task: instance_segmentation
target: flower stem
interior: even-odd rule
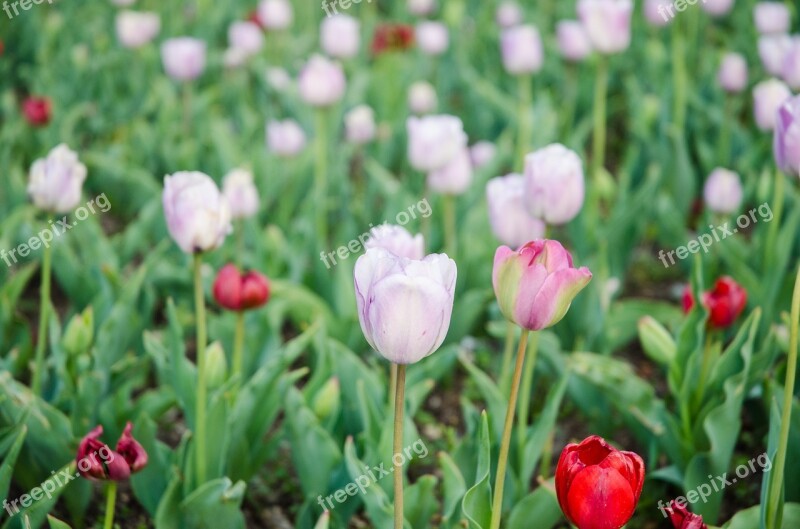
[[[507,326],[504,347],[503,361],[501,368],[501,372],[499,380],[499,384],[502,390],[505,391],[509,384],[511,375],[510,370],[514,350],[513,349],[516,325],[509,321],[505,321]]]
[[[687,75],[685,59],[684,33],[680,19],[673,21],[672,44],[673,84],[673,121],[676,133],[683,135],[684,131],[686,118],[687,84]]]
[[[729,166],[730,158],[731,136],[731,125],[732,119],[728,119],[733,113],[733,104],[732,96],[726,93],[725,96],[720,134],[719,157],[719,162],[725,167]]]
[[[765,272],[769,270],[773,261],[773,257],[776,251],[776,242],[780,225],[784,203],[784,197],[785,177],[780,170],[778,170],[774,181],[774,190],[773,203],[774,215],[770,222],[766,238],[764,250],[764,265],[763,269]]]
[[[233,375],[239,377],[238,385],[241,386],[244,380],[243,365],[243,350],[245,330],[245,319],[243,311],[238,311],[237,316],[235,331],[233,357]]]
[[[522,75],[517,76],[518,82],[519,114],[517,163],[517,168],[521,170],[524,165],[524,159],[526,155],[531,147],[532,123],[531,115],[532,97],[532,75]]]
[[[455,258],[457,250],[456,227],[456,210],[455,197],[452,195],[448,194],[443,196],[444,220],[445,252],[450,258]]]
[[[397,378],[395,398],[394,437],[393,441],[393,466],[395,495],[394,502],[394,529],[403,529],[404,523],[403,500],[403,486],[402,459],[394,456],[402,452],[403,434],[404,397],[406,366],[402,364],[397,364]]]
[[[527,349],[530,358],[525,365],[522,378],[521,393],[522,397],[519,401],[518,405],[517,428],[517,440],[518,454],[524,454],[525,445],[530,407],[530,397],[532,389],[532,384],[536,361],[537,357],[539,332],[533,332],[530,337]],[[522,459],[520,456],[520,463]]]
[[[319,244],[327,241],[328,188],[327,173],[327,118],[325,109],[317,109],[315,113],[316,122],[315,125],[315,161],[314,184],[316,197],[315,204],[317,236]]]
[[[600,171],[604,167],[606,140],[606,111],[608,84],[608,63],[606,57],[600,56],[598,59],[596,75],[594,99],[594,117],[593,140],[592,163],[592,177],[597,181]]]
[[[775,456],[767,499],[766,525],[767,529],[778,529],[778,511],[783,495],[783,488],[785,467],[790,429],[791,414],[798,359],[798,338],[800,322],[800,267],[798,267],[791,307],[791,324],[789,349],[787,359],[786,375],[780,434],[777,451]]]
[[[183,121],[183,126],[184,132],[188,137],[191,133],[192,113],[192,94],[191,92],[192,88],[190,82],[184,82],[182,86],[182,99]]]
[[[37,344],[35,355],[35,359],[34,368],[32,376],[32,391],[34,395],[40,395],[42,390],[42,379],[45,369],[45,353],[48,337],[49,312],[50,304],[51,275],[52,249],[47,244],[43,251],[43,256],[41,272],[40,305],[40,313]]]
[[[529,331],[523,330],[518,349],[516,363],[506,415],[498,463],[491,517],[490,529],[499,529],[502,513],[504,483],[514,419],[514,415],[527,346]]]
[[[196,350],[198,375],[196,399],[196,444],[195,448],[197,481],[198,485],[206,482],[206,453],[205,449],[206,433],[206,409],[207,401],[206,360],[206,330],[205,299],[203,290],[201,273],[202,263],[202,254],[197,252],[194,256],[194,279],[196,318]]]
[[[114,520],[117,488],[117,482],[112,480],[108,482],[107,489],[107,496],[104,525],[104,529],[112,529]]]
[[[397,386],[397,380],[398,364],[392,363],[390,365],[390,384],[389,393],[390,407],[394,407],[395,405],[396,390]]]

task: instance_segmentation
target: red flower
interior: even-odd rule
[[[142,469],[147,463],[148,457],[143,447],[131,436],[132,424],[128,422],[117,444],[116,451],[111,450],[109,446],[99,440],[103,432],[102,426],[98,426],[84,437],[80,442],[76,457],[76,462],[79,473],[88,479],[121,481],[127,479],[132,474]]]
[[[247,18],[248,21],[253,23],[257,25],[263,30],[265,29],[263,24],[258,14],[258,10],[252,10],[249,14]]]
[[[414,31],[411,26],[403,24],[382,24],[376,28],[371,47],[372,53],[375,55],[388,51],[405,50],[410,48],[414,43]]]
[[[23,113],[28,123],[34,126],[43,126],[49,123],[51,115],[51,105],[50,100],[44,97],[30,96],[24,100],[22,107]]]
[[[725,328],[731,326],[745,308],[747,300],[747,292],[729,276],[723,276],[717,280],[712,290],[703,293],[701,299],[703,305],[710,312],[709,324],[716,328]],[[683,306],[684,312],[688,313],[694,305],[694,298],[690,287],[687,287],[683,295]]]
[[[673,524],[675,529],[708,529],[708,526],[704,522],[702,516],[694,514],[688,511],[685,506],[678,504],[673,500],[667,508],[670,513],[670,519]]]
[[[633,514],[641,493],[645,475],[644,464],[640,456],[632,452],[620,451],[610,446],[605,440],[598,436],[590,436],[579,444],[568,444],[562,452],[556,470],[555,483],[558,500],[562,510],[569,521],[581,529],[619,529],[628,522]]]
[[[270,294],[269,283],[266,277],[253,270],[242,275],[234,265],[229,264],[222,268],[218,274],[213,286],[213,295],[218,304],[227,309],[235,311],[241,311],[262,306],[268,301]]]

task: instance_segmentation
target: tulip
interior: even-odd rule
[[[259,204],[259,198],[258,191],[254,184],[254,178],[251,171],[243,169],[235,169],[227,174],[223,179],[223,188],[222,192],[230,210],[232,219],[236,219],[250,217],[257,213]]]
[[[427,114],[435,111],[438,103],[437,95],[434,88],[430,83],[424,81],[420,81],[412,84],[409,89],[408,98],[408,104],[412,113],[419,115]]]
[[[788,86],[781,81],[773,78],[762,82],[755,86],[753,90],[755,120],[759,129],[763,131],[773,130],[775,128],[777,112],[783,103],[791,97],[791,92]]]
[[[292,80],[288,73],[284,68],[278,67],[268,67],[265,72],[265,79],[270,87],[279,92],[286,91],[291,86]]]
[[[779,168],[788,175],[800,176],[800,96],[795,96],[780,106],[777,115],[774,139],[774,157]]]
[[[424,237],[420,234],[413,236],[403,226],[384,224],[370,230],[370,236],[364,245],[367,250],[371,248],[380,248],[389,252],[399,257],[412,260],[421,260],[425,257],[424,248]]]
[[[703,293],[701,297],[701,303],[709,311],[709,325],[714,328],[721,329],[731,326],[743,311],[747,301],[747,292],[729,276],[723,276],[716,281],[713,289]],[[688,285],[683,294],[683,310],[688,313],[694,306],[694,297],[691,289]]]
[[[223,63],[226,68],[231,69],[242,67],[247,62],[249,55],[246,51],[240,48],[231,47],[225,50],[223,57]]]
[[[644,14],[645,18],[649,24],[655,27],[665,27],[671,23],[672,19],[665,10],[665,6],[666,0],[644,0]]]
[[[427,16],[433,13],[437,6],[437,0],[407,0],[407,6],[409,11],[412,15],[419,16]]]
[[[529,213],[533,216],[553,225],[560,225],[568,223],[579,213],[583,205],[585,188],[582,162],[576,153],[559,144],[553,144],[526,156],[525,161],[525,200]]]
[[[501,48],[503,64],[506,71],[513,75],[528,74],[538,72],[543,64],[543,48],[540,35],[536,27],[529,25],[523,25],[503,30],[501,37]]]
[[[160,16],[156,13],[152,12],[145,12],[123,11],[118,13],[115,19],[115,26],[118,40],[124,47],[133,49],[142,47],[152,41],[160,32],[161,24]]]
[[[29,124],[33,126],[43,126],[49,123],[51,116],[51,103],[49,99],[45,97],[30,96],[23,101],[22,108],[23,115]]]
[[[473,168],[475,169],[479,169],[485,166],[494,159],[497,153],[497,147],[492,143],[488,141],[480,141],[469,147],[469,153]]]
[[[163,205],[168,229],[171,236],[182,250],[187,253],[197,253],[212,250],[220,246],[231,230],[231,214],[227,203],[214,182],[207,174],[196,172],[179,172],[165,177],[163,196]]]
[[[79,160],[77,154],[64,144],[60,144],[49,152],[46,158],[36,160],[31,166],[27,191],[32,201],[38,208],[55,213],[66,213],[76,207],[81,197],[82,185],[87,175],[87,169]]]
[[[146,466],[148,461],[148,456],[145,450],[132,436],[132,424],[128,422],[116,446],[116,451],[112,450],[98,438],[103,434],[103,426],[98,426],[84,437],[80,442],[76,457],[78,471],[83,477],[93,480],[106,480],[121,481],[126,479]]]
[[[704,522],[702,516],[689,512],[685,506],[676,502],[673,500],[666,509],[670,513],[669,517],[675,529],[708,529],[708,526]]]
[[[345,116],[345,130],[347,141],[357,145],[365,144],[373,140],[376,134],[376,126],[374,112],[368,105],[359,105],[348,112]]]
[[[780,34],[787,33],[791,27],[790,13],[788,8],[784,3],[775,1],[769,1],[767,2],[759,2],[754,7],[754,20],[756,28],[759,34]]]
[[[162,44],[161,51],[164,68],[167,74],[172,78],[179,81],[189,81],[195,79],[201,75],[205,67],[206,55],[206,44],[201,40],[189,37],[181,37],[167,40]]]
[[[567,519],[579,529],[620,529],[632,516],[641,494],[645,473],[644,463],[640,456],[632,452],[620,451],[611,446],[599,436],[590,436],[579,444],[569,444],[563,449],[557,465],[555,483],[558,501]]]
[[[304,131],[296,121],[289,119],[281,121],[268,121],[266,128],[267,143],[270,151],[280,156],[287,157],[293,157],[300,153],[304,148],[306,143],[306,139]]]
[[[544,236],[546,229],[545,223],[529,215],[524,204],[524,177],[519,174],[511,174],[504,177],[493,178],[487,183],[486,191],[490,224],[496,238],[503,244],[516,248],[531,240],[540,238]]]
[[[796,90],[800,88],[800,38],[793,38],[791,44],[784,55],[781,73],[782,77],[789,87]]]
[[[428,55],[435,56],[443,54],[448,49],[449,37],[447,27],[439,22],[425,21],[420,23],[416,26],[415,33],[416,40],[422,52]]]
[[[583,26],[580,22],[572,20],[564,20],[557,23],[557,36],[558,46],[561,54],[564,59],[575,62],[583,60],[592,53],[592,46],[588,36]]]
[[[523,20],[523,13],[521,8],[517,3],[510,1],[504,1],[497,8],[495,16],[496,23],[502,28],[510,28],[521,24]]]
[[[732,171],[721,168],[715,168],[709,176],[704,186],[704,200],[706,205],[712,212],[725,215],[730,214],[738,210],[742,202],[743,194],[742,186],[740,178],[738,174]]]
[[[453,159],[444,166],[438,169],[429,172],[427,176],[427,185],[432,191],[448,195],[459,195],[464,193],[469,187],[472,181],[472,165],[468,148],[464,147],[455,155]]]
[[[594,49],[603,54],[613,54],[623,51],[629,47],[631,38],[631,18],[633,10],[633,2],[629,0],[579,0],[577,6],[578,17],[586,31]]]
[[[262,0],[258,6],[258,17],[263,27],[269,30],[282,30],[286,29],[292,24],[293,18],[293,10],[289,0]]]
[[[734,0],[704,0],[700,4],[707,13],[714,17],[720,17],[725,15],[730,12],[734,4]]]
[[[410,26],[402,24],[382,24],[376,28],[371,47],[371,52],[375,55],[390,51],[400,51],[408,49],[414,44],[414,29]]]
[[[328,107],[339,101],[344,95],[346,84],[345,75],[340,65],[320,55],[314,55],[306,64],[298,76],[298,86],[301,97],[308,104],[315,107]]]
[[[737,93],[742,91],[747,87],[748,71],[746,59],[740,53],[727,53],[723,57],[717,77],[720,85],[726,92],[733,93]]]
[[[760,37],[758,41],[758,48],[759,56],[766,71],[771,75],[778,76],[783,73],[783,68],[786,56],[792,45],[793,38],[784,34],[778,35],[765,35]]]
[[[447,115],[434,115],[420,118],[412,117],[407,120],[408,142],[408,155],[411,165],[417,170],[427,172],[435,171],[444,168],[460,154],[462,153],[467,144],[467,136],[464,131],[462,122],[459,118]]]
[[[261,28],[255,23],[248,21],[240,21],[232,23],[228,30],[228,42],[230,48],[240,50],[247,56],[255,54],[259,52],[263,46],[264,42],[264,38]]]
[[[270,294],[269,282],[266,277],[256,271],[249,271],[242,275],[233,264],[228,264],[221,269],[216,278],[213,287],[213,295],[219,305],[231,311],[244,311],[263,306],[268,301]]]
[[[354,57],[358,54],[360,45],[360,24],[358,20],[348,15],[339,14],[331,17],[326,17],[322,22],[320,28],[320,38],[321,46],[325,53],[332,57],[342,59],[346,59]]]

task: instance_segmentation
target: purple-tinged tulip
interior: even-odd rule
[[[718,81],[723,90],[730,93],[737,93],[742,91],[746,88],[748,79],[748,71],[746,59],[740,53],[727,53],[723,57],[718,74]]]
[[[384,224],[370,229],[370,235],[364,245],[367,250],[371,248],[381,248],[399,257],[414,260],[422,260],[425,256],[424,241],[424,237],[420,234],[412,236],[410,232],[403,227],[398,225]]]
[[[412,260],[400,257],[380,248],[371,248],[357,260],[354,271],[354,281],[359,319],[363,333],[370,346],[388,360],[398,364],[409,364],[417,362],[435,352],[442,344],[449,328],[453,306],[457,269],[455,262],[444,254],[431,254],[421,260]]]
[[[118,40],[124,47],[133,49],[142,47],[153,40],[159,33],[161,25],[160,17],[157,13],[147,12],[122,11],[115,17],[115,27]]]
[[[758,41],[758,53],[765,70],[771,75],[776,76],[782,75],[786,55],[792,45],[792,38],[788,35],[782,34],[780,35],[765,35],[760,37]]]
[[[46,158],[35,160],[30,169],[27,193],[36,207],[50,212],[67,213],[77,206],[80,200],[82,187],[87,175],[87,167],[79,161],[77,154],[64,144],[60,144],[49,152]]]
[[[584,202],[585,184],[581,159],[576,153],[559,144],[553,144],[527,155],[525,159],[525,204],[530,214],[552,225],[561,225],[570,222],[580,211]]]
[[[443,23],[431,21],[424,21],[417,24],[415,31],[415,35],[416,41],[421,51],[427,55],[436,56],[443,54],[447,50],[449,43],[449,36],[447,27]]]
[[[293,18],[293,10],[289,0],[262,0],[258,6],[257,15],[258,19],[263,27],[268,30],[282,30],[286,29],[292,24]]]
[[[346,139],[353,144],[361,145],[371,141],[375,138],[376,132],[376,126],[374,113],[373,109],[366,105],[359,105],[348,112],[344,117]]]
[[[486,141],[480,141],[469,147],[469,153],[473,168],[477,170],[485,166],[495,158],[497,151],[497,147],[492,142]]]
[[[497,24],[502,28],[509,28],[520,25],[523,20],[523,13],[521,7],[516,2],[510,1],[504,1],[497,7],[495,18]]]
[[[263,46],[264,42],[264,38],[261,28],[253,22],[247,21],[239,21],[232,23],[228,30],[228,42],[230,48],[241,50],[247,56],[255,54],[259,52]]]
[[[584,26],[594,49],[603,54],[613,54],[623,51],[629,47],[631,39],[631,18],[633,10],[633,2],[629,0],[579,0],[577,6],[578,18]]]
[[[360,24],[358,20],[353,17],[343,14],[339,14],[330,17],[326,17],[322,22],[320,28],[320,40],[321,46],[325,53],[332,57],[340,59],[348,59],[357,55],[360,47]]]
[[[329,107],[343,98],[346,86],[346,81],[344,73],[340,65],[320,55],[315,55],[308,62],[298,76],[298,86],[301,97],[308,104],[315,107]]]
[[[780,106],[777,115],[774,139],[774,154],[776,163],[781,170],[787,174],[800,177],[800,96],[794,96]]]
[[[281,121],[269,121],[266,126],[267,143],[269,151],[283,157],[293,157],[299,154],[304,148],[306,144],[306,137],[304,131],[296,121],[289,119]]]
[[[700,4],[703,10],[713,17],[721,17],[729,13],[733,7],[734,3],[734,0],[703,0]]]
[[[487,183],[486,191],[490,224],[495,237],[503,244],[516,249],[529,241],[543,237],[546,229],[546,224],[539,219],[531,217],[525,208],[524,199],[524,176],[517,174],[511,174],[506,176],[493,178]]]
[[[715,168],[707,179],[704,188],[703,194],[705,203],[709,210],[716,213],[723,214],[730,214],[738,210],[742,202],[743,196],[743,191],[741,181],[739,175],[732,171],[721,168]]]
[[[766,2],[760,2],[755,5],[753,14],[756,28],[759,34],[783,34],[788,32],[791,26],[790,13],[788,7],[783,2],[771,1]]]
[[[544,57],[543,45],[538,29],[532,25],[522,25],[503,30],[501,37],[501,48],[503,64],[507,72],[514,75],[528,74],[537,72],[542,68]]]
[[[592,44],[583,26],[580,22],[573,20],[564,20],[557,23],[557,40],[559,49],[562,56],[565,60],[576,62],[583,60],[592,53]]]
[[[408,98],[408,105],[412,113],[419,115],[428,114],[435,111],[438,104],[438,98],[435,89],[430,83],[424,81],[420,81],[412,84],[409,89]]]
[[[446,165],[440,168],[429,172],[427,176],[427,184],[430,190],[438,193],[452,195],[459,195],[464,193],[469,187],[472,182],[472,165],[469,150],[464,146]]]
[[[227,201],[223,197],[214,181],[206,174],[196,171],[192,172],[179,172],[165,177],[164,189],[162,197],[167,226],[170,234],[181,249],[186,253],[194,253],[212,250],[220,246],[231,230],[231,216]]]
[[[144,468],[148,462],[148,456],[146,452],[139,442],[132,436],[132,430],[133,426],[131,422],[128,422],[116,446],[116,450],[128,465],[133,474]]]
[[[664,27],[670,24],[672,20],[672,18],[666,10],[666,4],[667,0],[645,0],[644,5],[644,14],[645,18],[649,24],[655,27]]]
[[[223,179],[223,195],[227,202],[233,219],[251,217],[257,213],[259,204],[259,196],[258,191],[254,184],[254,177],[251,171],[244,169],[234,169],[227,174]]]
[[[788,84],[790,88],[797,90],[800,89],[800,38],[796,37],[792,39],[791,45],[784,56],[781,74],[784,81]]]
[[[437,0],[407,0],[407,6],[409,11],[412,15],[419,16],[427,16],[431,14],[436,10],[437,4]]]
[[[429,172],[441,169],[447,165],[463,151],[467,144],[467,136],[463,129],[462,121],[458,117],[447,115],[433,115],[419,118],[410,116],[407,121],[408,143],[408,155],[411,165],[418,171]]]
[[[166,72],[171,78],[180,81],[189,81],[195,79],[201,75],[205,67],[206,57],[206,44],[201,40],[189,37],[180,37],[167,40],[161,46],[162,61]]]
[[[759,129],[763,131],[773,130],[775,128],[777,111],[784,102],[792,96],[791,92],[788,86],[780,80],[774,78],[762,82],[756,85],[753,90],[754,104],[754,111],[756,123]]]
[[[102,426],[98,426],[84,437],[79,444],[76,456],[76,465],[79,473],[84,477],[91,480],[106,480],[123,481],[146,466],[148,462],[148,456],[145,450],[132,436],[132,424],[128,422],[117,444],[115,451],[99,439],[103,432]]]
[[[579,269],[574,268],[571,256],[557,240],[533,240],[515,251],[505,246],[499,247],[495,253],[493,272],[493,287],[501,311],[506,318],[524,329],[533,330],[540,330],[553,326],[563,318],[576,295],[588,284],[593,276],[586,266]]]

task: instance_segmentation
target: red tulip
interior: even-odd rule
[[[685,506],[678,504],[673,500],[667,508],[670,513],[670,519],[673,524],[675,529],[708,529],[708,527],[703,521],[702,516],[689,512]]]
[[[263,30],[265,29],[263,24],[258,14],[258,10],[252,10],[249,14],[247,18],[247,20],[257,25]]]
[[[269,283],[266,277],[256,271],[251,271],[242,275],[234,265],[230,264],[223,267],[218,274],[213,287],[214,297],[218,304],[227,309],[235,311],[242,311],[262,306],[268,301],[270,294]]]
[[[632,452],[620,451],[612,447],[600,436],[590,436],[579,444],[568,444],[562,452],[556,470],[555,482],[558,500],[562,510],[569,521],[580,529],[619,529],[628,522],[633,514],[641,493],[645,475],[644,464],[640,456]]]
[[[98,426],[84,437],[80,442],[76,457],[77,468],[80,474],[88,479],[121,481],[127,479],[131,474],[141,470],[147,463],[148,457],[143,447],[131,436],[132,424],[128,422],[115,450],[111,450],[109,446],[99,440],[103,432],[102,426]]]
[[[383,52],[409,49],[414,43],[414,30],[411,26],[403,24],[382,24],[376,30],[373,39],[371,49],[373,54],[377,55]]]
[[[28,123],[34,126],[43,126],[49,123],[51,115],[51,104],[49,99],[44,97],[30,96],[24,100],[22,107],[23,113]]]
[[[729,327],[738,317],[745,308],[747,300],[747,292],[729,276],[723,276],[717,280],[712,290],[703,293],[701,299],[703,306],[707,308],[710,314],[709,325],[719,329]],[[687,287],[683,295],[683,310],[688,313],[694,305],[694,298],[690,287]]]

